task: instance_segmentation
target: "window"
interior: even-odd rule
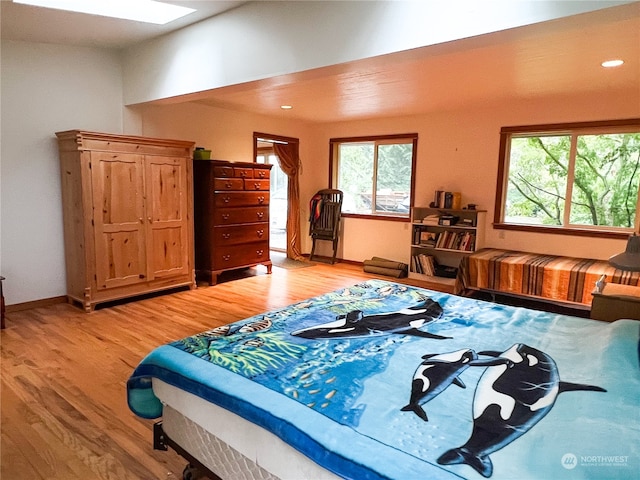
[[[352,215],[408,219],[413,201],[415,163],[418,134],[407,134],[381,137],[366,137],[331,139],[331,184],[344,193],[342,214],[348,216]]]
[[[496,228],[536,229],[560,233],[595,235],[637,231],[640,217],[639,209],[640,157],[640,119],[619,121],[523,127],[506,127],[501,130],[500,172],[497,191],[495,222]]]

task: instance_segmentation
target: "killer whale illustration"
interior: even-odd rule
[[[421,405],[426,403],[448,388],[452,383],[462,388],[467,388],[458,376],[470,366],[486,366],[506,364],[511,361],[503,358],[479,359],[477,353],[471,349],[463,349],[452,352],[437,354],[429,354],[422,356],[423,361],[416,370],[413,377],[410,399],[409,403],[400,410],[403,411],[412,411],[425,421],[429,421],[427,415]]]
[[[478,352],[480,354],[509,359],[511,363],[487,367],[480,378],[474,395],[473,406],[473,426],[471,436],[463,446],[447,451],[437,459],[437,463],[446,465],[466,463],[486,478],[491,477],[493,470],[493,466],[489,455],[509,444],[527,432],[551,410],[559,393],[570,391],[592,391],[607,392],[603,388],[596,386],[570,383],[560,381],[558,370],[554,360],[547,354],[524,344],[515,344],[504,352]]]
[[[392,312],[366,315],[361,310],[355,310],[343,315],[337,316],[335,321],[306,328],[292,332],[291,335],[308,339],[326,339],[350,337],[358,337],[397,334],[410,335],[434,339],[443,339],[450,338],[423,331],[418,329],[442,316],[443,310],[439,303],[431,299],[427,299],[419,305]]]

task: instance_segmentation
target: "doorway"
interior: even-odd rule
[[[287,232],[288,202],[288,177],[282,170],[279,164],[277,156],[274,151],[273,144],[276,140],[258,138],[256,148],[256,162],[273,165],[271,172],[269,213],[270,221],[270,249],[275,251],[286,252]]]

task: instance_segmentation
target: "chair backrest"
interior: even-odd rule
[[[310,218],[310,234],[319,233],[336,235],[338,230],[340,218],[343,199],[343,192],[335,189],[324,189],[317,192],[312,198],[310,206],[311,211]]]

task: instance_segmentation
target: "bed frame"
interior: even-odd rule
[[[182,476],[183,480],[196,480],[204,475],[212,480],[223,480],[202,463],[169,437],[163,430],[163,421],[157,421],[153,427],[153,446],[154,450],[167,451],[171,448],[188,462],[183,471]]]

